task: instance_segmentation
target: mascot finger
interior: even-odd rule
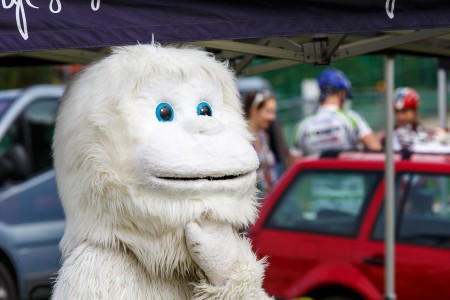
[[[202,228],[197,222],[189,222],[186,227],[186,239],[189,251],[193,259],[205,273],[209,280],[214,285],[219,286],[224,285],[233,270],[233,266],[237,260],[237,248],[236,237],[233,232],[232,228],[229,224],[207,223],[202,224]]]

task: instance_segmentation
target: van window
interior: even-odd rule
[[[10,145],[21,144],[26,148],[31,160],[33,173],[36,174],[49,169],[52,167],[52,154],[51,147],[55,124],[57,107],[58,103],[56,98],[43,98],[34,102],[27,107],[18,119],[12,124],[0,143],[6,149],[1,149],[4,153]]]

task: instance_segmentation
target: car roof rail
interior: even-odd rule
[[[319,156],[319,158],[337,158],[342,151],[343,150],[337,149],[327,149],[329,150],[322,151]]]
[[[351,150],[331,149],[330,149],[322,151],[319,155],[319,158],[337,158],[341,156],[341,154],[347,154],[345,153],[353,154],[357,153],[362,154],[366,153],[367,154],[384,154],[384,150],[372,150],[368,149],[358,150],[359,149]]]
[[[406,148],[403,148],[399,151],[401,155],[401,160],[409,160],[411,157],[413,153],[413,152]]]

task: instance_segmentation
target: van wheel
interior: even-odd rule
[[[7,268],[0,261],[0,300],[18,300],[18,298],[13,278]]]

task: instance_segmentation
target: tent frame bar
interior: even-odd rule
[[[385,201],[384,205],[385,213],[384,236],[385,256],[385,295],[384,300],[396,300],[395,287],[395,173],[393,147],[393,139],[394,117],[393,106],[395,79],[394,73],[395,61],[393,55],[386,55],[384,61],[386,89],[385,94],[385,113],[386,117],[385,128],[386,135],[385,160]]]

